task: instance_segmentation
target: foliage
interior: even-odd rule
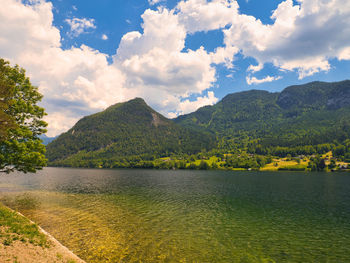
[[[34,172],[38,169],[40,169],[47,163],[44,155],[45,149],[39,136],[46,132],[45,128],[47,124],[42,119],[45,114],[44,109],[36,105],[42,99],[42,95],[38,92],[38,88],[31,85],[29,78],[26,77],[25,70],[17,66],[11,67],[8,62],[0,59],[0,82],[3,89],[8,89],[7,98],[3,101],[7,104],[2,109],[1,114],[9,117],[15,123],[8,128],[4,138],[0,143],[0,170],[3,172],[8,172],[16,170],[24,172]]]
[[[324,171],[326,168],[327,167],[324,159],[319,156],[318,156],[311,158],[308,166],[311,170],[312,171]]]
[[[208,163],[206,161],[202,160],[199,165],[198,168],[198,169],[202,170],[206,170],[210,169],[210,167]]]
[[[15,123],[13,118],[9,115],[7,111],[8,111],[9,105],[11,105],[13,101],[12,100],[13,89],[11,89],[7,88],[11,85],[11,81],[8,77],[12,68],[8,67],[8,62],[7,62],[2,59],[0,59],[0,141],[3,141],[7,139],[8,135],[8,130],[15,127]]]
[[[243,152],[244,153],[236,154],[231,154],[226,156],[225,162],[223,166],[226,167],[234,168],[257,169],[266,165],[267,164],[272,162],[272,161],[271,157],[265,156],[254,155]]]

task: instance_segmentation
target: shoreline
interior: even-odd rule
[[[7,258],[4,261],[8,261],[12,259],[16,261],[13,262],[31,262],[35,263],[56,262],[79,263],[87,263],[79,257],[72,251],[61,243],[54,237],[40,226],[28,218],[18,211],[16,211],[2,203],[1,204],[3,207],[16,214],[23,218],[32,224],[38,227],[39,232],[45,235],[50,246],[48,247],[43,247],[36,245],[25,243],[20,242],[18,240],[9,245],[5,245],[1,244],[0,262],[3,257]]]
[[[26,218],[32,223],[38,226],[40,232],[41,232],[47,237],[49,241],[53,243],[55,247],[59,250],[64,254],[68,256],[74,258],[72,259],[77,261],[77,263],[87,263],[79,257],[72,251],[61,243],[49,233],[45,230],[39,225],[34,222],[30,219],[25,216],[21,213],[17,211],[13,211],[15,212],[21,216]],[[9,209],[13,210],[10,208],[9,208]]]
[[[307,168],[303,169],[305,170],[299,169],[288,169],[288,167],[280,169],[258,168],[260,169],[250,168],[241,168],[219,169],[221,168],[215,169],[201,169],[179,168],[174,168],[170,169],[166,168],[159,168],[137,167],[117,167],[113,168],[103,167],[92,167],[94,168],[88,167],[83,167],[63,166],[47,166],[42,168],[57,168],[78,169],[82,169],[109,170],[121,170],[125,169],[126,170],[130,169],[135,170],[150,170],[179,171],[183,170],[184,171],[242,171],[269,172],[303,172],[312,173],[316,172],[335,173],[349,173],[350,169],[327,170],[326,169],[321,171],[314,171]]]

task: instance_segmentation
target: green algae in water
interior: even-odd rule
[[[7,200],[25,194],[37,202],[35,207],[20,207],[21,211],[48,231],[64,244],[88,262],[350,262],[350,176],[319,173],[270,173],[178,171],[58,169],[49,168],[36,175],[14,175],[2,177],[0,182],[5,185],[11,184],[21,190],[6,193]]]

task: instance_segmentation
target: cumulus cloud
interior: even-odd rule
[[[209,91],[207,95],[208,96],[198,97],[193,101],[189,101],[191,100],[187,99],[181,102],[179,108],[180,108],[180,112],[177,112],[181,114],[186,114],[192,112],[201,107],[207,105],[211,105],[215,104],[218,100],[219,99],[215,97],[214,92],[210,91]]]
[[[210,53],[212,63],[219,64],[226,64],[224,65],[228,68],[233,68],[233,64],[234,56],[235,55],[238,53],[239,53],[239,49],[237,47],[231,46],[227,46],[229,47],[219,47],[215,49],[215,51]]]
[[[184,26],[179,23],[177,15],[172,11],[163,8],[156,10],[147,9],[142,16],[143,22],[142,26],[143,30],[143,34],[137,31],[133,31],[126,34],[122,37],[121,42],[118,48],[116,58],[119,60],[124,60],[130,58],[130,57],[147,53],[155,47],[169,51],[176,51],[180,52],[184,47],[185,43],[186,33]]]
[[[341,60],[350,60],[350,47],[345,47],[345,48],[339,51],[338,55],[338,59]]]
[[[87,32],[90,29],[94,29],[96,28],[95,21],[94,19],[89,19],[85,18],[79,19],[81,18],[74,18],[72,19],[67,19],[65,20],[69,25],[71,29],[70,34],[72,36],[76,37],[83,33]]]
[[[264,24],[253,16],[242,14],[236,1],[224,0],[188,0],[179,2],[176,8],[179,17],[180,23],[184,25],[188,33],[194,33],[200,31],[206,31],[224,28],[223,32],[225,37],[223,50],[227,50],[231,47],[237,48],[244,56],[255,58],[258,62],[257,66],[251,65],[247,70],[253,73],[262,70],[264,63],[270,63],[282,70],[296,71],[300,79],[314,74],[321,71],[328,71],[330,67],[329,60],[333,58],[342,59],[349,59],[350,36],[350,3],[339,0],[300,0],[298,4],[294,4],[293,0],[286,0],[280,3],[271,16],[273,24]],[[228,67],[232,66],[232,52],[226,56],[222,53],[217,55]]]
[[[350,2],[338,0],[300,0],[298,5],[294,5],[293,0],[284,0],[273,13],[271,17],[275,22],[271,25],[265,25],[259,20],[252,16],[236,13],[233,15],[232,26],[224,31],[226,45],[238,47],[245,56],[249,57],[253,57],[261,64],[269,62],[283,70],[297,70],[300,79],[321,71],[328,71],[330,68],[329,59],[335,58],[342,59],[347,58],[347,50],[350,46],[350,6]],[[257,69],[251,66],[250,70]]]
[[[19,1],[7,0],[2,0],[1,5],[3,6],[0,10],[0,46],[1,56],[10,59],[17,57],[23,56],[23,53],[36,53],[41,52],[43,47],[51,46],[56,47],[60,47],[60,34],[58,29],[52,26],[53,15],[52,12],[52,4],[45,2],[35,5],[35,7],[21,4]],[[30,52],[25,52],[25,50],[30,50]]]
[[[142,17],[143,21],[143,35],[139,32],[130,32],[123,36],[115,57],[114,62],[126,75],[126,86],[131,90],[143,97],[160,111],[164,112],[178,110],[181,99],[185,98],[191,94],[200,94],[205,90],[211,87],[212,83],[216,81],[215,74],[215,69],[212,65],[212,55],[207,53],[202,47],[195,51],[191,50],[183,51],[185,45],[186,31],[184,26],[180,23],[177,15],[173,12],[163,8],[156,10],[146,10]]]
[[[164,0],[148,0],[148,3],[151,5],[155,5],[163,1],[166,1]]]
[[[204,0],[188,0],[179,2],[176,8],[178,10],[180,22],[185,25],[186,29],[189,33],[193,33],[199,31],[206,31],[218,29],[224,27],[232,22],[232,15],[238,12],[238,5],[236,1],[232,0],[214,0],[210,1]]]
[[[266,77],[262,79],[258,79],[255,77],[247,76],[246,79],[247,84],[249,85],[256,84],[260,84],[262,83],[275,81],[280,79],[283,77],[279,76],[275,77],[271,76],[266,76]]]
[[[258,72],[262,70],[264,66],[263,64],[259,64],[257,65],[250,65],[247,70],[247,71],[254,72],[252,73],[257,72]]]
[[[108,36],[105,34],[103,34],[101,38],[103,40],[108,40]]]

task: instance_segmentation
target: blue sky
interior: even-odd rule
[[[290,85],[299,84],[317,80],[326,81],[337,81],[349,79],[350,59],[350,4],[340,0],[265,0],[185,0],[181,1],[169,0],[71,0],[32,0],[28,1],[12,0],[3,0],[0,23],[0,56],[24,67],[34,83],[44,95],[43,105],[48,112],[49,136],[56,135],[68,129],[81,117],[102,110],[110,105],[136,97],[143,97],[147,103],[168,117],[191,112],[202,106],[215,103],[229,93],[252,89],[264,89],[272,92],[279,91]]]

